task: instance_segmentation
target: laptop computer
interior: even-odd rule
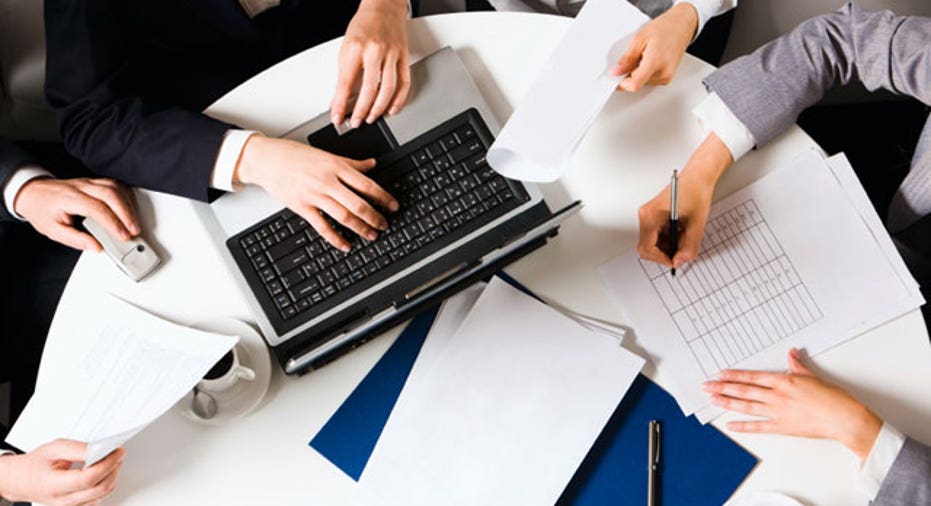
[[[225,195],[210,204],[194,204],[197,213],[218,245],[220,255],[247,300],[263,336],[286,374],[301,374],[320,367],[436,303],[544,245],[564,219],[581,208],[580,201],[552,213],[537,186],[506,179],[486,164],[485,155],[500,127],[455,50],[444,48],[411,66],[415,88],[404,112],[348,132],[338,132],[324,113],[284,135],[344,156],[377,159],[377,166],[368,174],[400,202],[399,211],[385,214],[390,227],[371,242],[330,221],[353,246],[346,254],[327,244],[305,220],[272,199],[257,187]]]

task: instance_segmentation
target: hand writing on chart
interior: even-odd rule
[[[882,420],[869,409],[844,390],[817,377],[803,363],[799,351],[793,348],[788,355],[789,372],[785,373],[733,370],[720,371],[717,381],[705,382],[704,389],[712,395],[712,403],[729,410],[764,418],[764,420],[727,422],[728,429],[739,432],[768,433],[836,440],[854,452],[862,461],[866,460],[883,424]]]
[[[406,101],[411,85],[407,39],[405,27],[408,13],[408,4],[406,0],[362,0],[360,7],[350,23],[340,50],[337,88],[331,103],[331,119],[334,124],[341,124],[349,112],[351,96],[358,84],[358,96],[352,109],[350,122],[354,129],[364,122],[371,123],[386,112],[392,115],[400,111]],[[361,71],[361,83],[357,82]]]
[[[638,252],[641,258],[678,269],[698,255],[711,207],[714,188],[717,181],[726,169],[733,161],[729,150],[717,136],[712,132],[693,154],[680,173],[678,190],[679,220],[681,229],[679,233],[678,248],[674,256],[669,254],[664,248],[663,238],[669,223],[670,209],[669,187],[664,188],[659,194],[639,208],[638,214],[640,229]]]
[[[698,24],[698,14],[694,6],[686,2],[675,5],[658,17],[645,25],[635,35],[625,53],[613,67],[612,74],[618,76],[629,74],[618,84],[618,90],[633,92],[640,90],[644,85],[666,85],[671,81],[688,46],[696,35]]]

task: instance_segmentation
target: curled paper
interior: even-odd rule
[[[553,182],[565,172],[571,155],[615,89],[620,77],[610,75],[610,69],[626,49],[634,34],[649,19],[625,0],[589,0],[585,5],[512,115],[489,150],[487,160],[496,171],[509,178],[537,182]]]

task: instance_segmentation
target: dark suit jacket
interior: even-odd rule
[[[0,382],[12,381],[11,415],[14,421],[32,394],[46,335],[62,292],[80,253],[54,242],[39,234],[27,223],[17,221],[7,212],[5,203],[0,202],[0,298]],[[66,178],[82,175],[83,169],[72,159],[66,155],[60,145],[31,143],[21,147],[0,141],[0,182],[5,182],[15,169],[28,160],[51,170],[55,175]]]
[[[237,0],[45,0],[47,51],[46,95],[59,114],[61,135],[68,151],[95,173],[118,179],[127,184],[207,201],[210,175],[224,132],[232,126],[199,113],[203,109],[245,80],[283,59],[309,47],[343,34],[358,5],[358,0],[282,0],[281,4],[251,20]]]

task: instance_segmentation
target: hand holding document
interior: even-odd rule
[[[57,438],[71,439],[89,443],[84,466],[91,466],[117,448],[158,418],[188,392],[219,359],[235,345],[237,338],[198,331],[162,320],[109,295],[99,293],[80,308],[62,308],[54,322],[45,347],[35,393],[8,436],[7,442],[27,452]]]
[[[570,156],[614,91],[621,77],[611,75],[610,70],[624,52],[635,33],[649,19],[635,7],[625,0],[588,0],[539,75],[516,108],[488,152],[487,160],[494,169],[504,176],[525,181],[554,182],[566,169]]]
[[[620,347],[616,339],[596,332],[495,278],[479,295],[478,288],[466,291],[447,302],[437,319],[360,480],[360,493],[365,504],[392,505],[552,504],[556,502],[639,371],[644,361]]]
[[[636,251],[627,252],[601,268],[602,280],[636,333],[636,345],[648,353],[658,369],[670,370],[674,384],[667,386],[686,415],[695,413],[703,423],[720,413],[702,390],[702,383],[723,369],[783,370],[786,353],[793,347],[804,348],[813,356],[922,305],[923,298],[843,154],[826,161],[818,152],[812,151],[798,157],[792,164],[717,202],[712,209],[699,257],[673,276],[667,268],[638,258]]]

